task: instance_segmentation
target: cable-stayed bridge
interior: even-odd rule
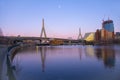
[[[55,45],[66,44],[70,44],[79,43],[80,42],[79,38],[78,40],[69,39],[59,38],[51,38],[47,37],[47,35],[45,29],[44,23],[44,19],[42,19],[42,27],[40,37],[25,37],[17,36],[19,37],[5,36],[0,36],[0,40],[3,41],[7,41],[7,43],[15,44],[18,43],[22,42],[26,43],[24,42],[28,43],[32,43],[41,44],[39,45],[44,44],[42,45],[46,44],[51,45],[51,44]],[[79,37],[81,37],[81,31],[79,31]]]
[[[55,40],[62,41],[64,45],[65,44],[78,43],[79,43],[79,40],[75,40],[71,39],[73,40],[69,39],[57,38],[51,38],[37,37],[16,37],[6,36],[2,36],[1,35],[0,40],[3,40],[9,43],[13,43],[22,42],[28,42],[28,43],[32,42],[36,42],[36,41],[40,44],[49,44],[49,42]],[[45,41],[45,42],[44,43],[44,41]]]

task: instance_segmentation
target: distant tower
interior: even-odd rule
[[[79,28],[79,31],[78,40],[82,39],[81,28]]]
[[[44,34],[44,38],[48,38],[47,37],[44,25],[44,19],[42,19],[42,28],[40,37],[42,37],[43,33]]]

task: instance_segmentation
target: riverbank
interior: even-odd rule
[[[7,46],[5,45],[0,45],[0,80],[1,80],[2,76],[3,65],[5,58],[6,53],[7,55]]]
[[[12,46],[8,45],[10,46],[6,45],[0,45],[0,80],[15,80],[15,76],[13,74],[15,73],[13,73],[10,61],[11,60],[7,58],[9,57],[5,55],[10,55],[8,53],[14,53],[16,51],[17,45]],[[15,50],[12,48],[16,47]],[[12,52],[11,51],[11,49],[13,49]],[[6,63],[7,61],[7,65]],[[8,52],[8,51],[9,51],[10,52]]]

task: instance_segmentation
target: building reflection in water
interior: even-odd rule
[[[103,64],[104,62],[105,67],[110,68],[114,67],[115,65],[115,53],[114,46],[89,46],[85,47],[85,52],[87,57],[97,57],[97,59],[102,60],[103,60]]]
[[[101,48],[96,48],[95,50],[96,54],[95,52],[97,58],[100,59],[102,59],[104,63],[105,67],[110,68],[114,67],[115,65],[115,54],[114,47],[110,46],[111,47],[104,46]]]
[[[41,47],[40,46],[40,51],[42,64],[42,72],[46,71],[45,70],[45,65],[46,55],[46,51],[47,47],[43,47],[45,46]]]
[[[91,45],[85,47],[85,52],[86,54],[85,55],[90,57],[94,57],[95,55],[94,46],[89,46]]]
[[[36,53],[38,53],[39,47],[40,46],[36,46]]]

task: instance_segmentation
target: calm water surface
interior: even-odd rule
[[[55,46],[37,47],[39,46],[26,48],[21,48],[18,53],[14,56],[13,61],[13,65],[15,65],[15,70],[17,78],[17,80],[120,80],[120,46],[114,45],[110,46]]]

